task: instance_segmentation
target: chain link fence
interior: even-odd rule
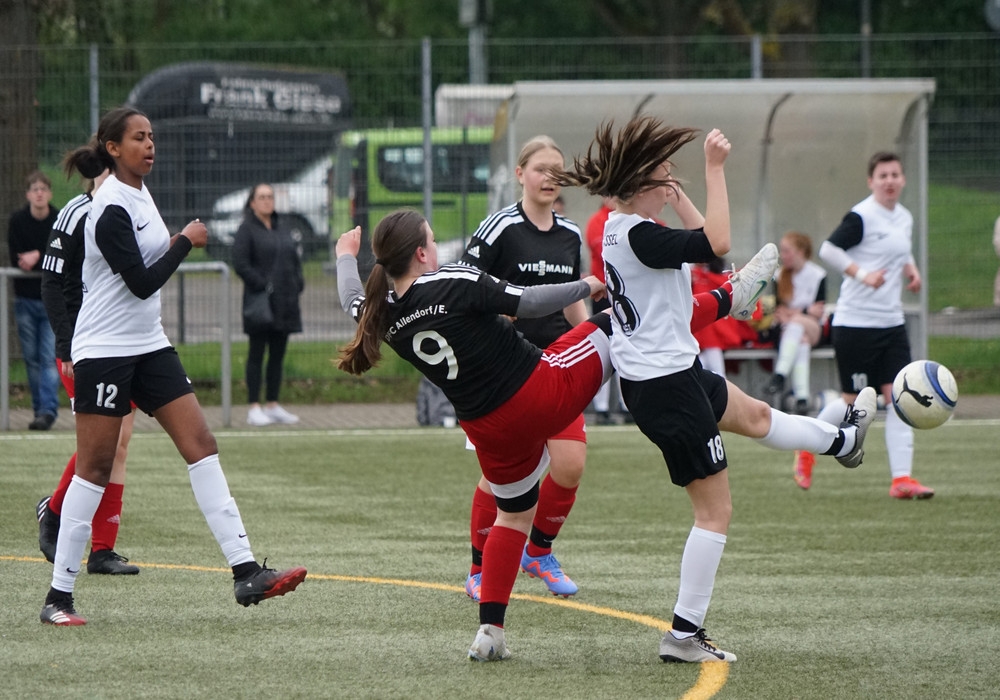
[[[453,240],[454,254],[486,213],[490,128],[505,85],[524,80],[683,80],[797,78],[933,78],[937,85],[928,116],[929,186],[929,264],[924,272],[930,286],[931,334],[984,340],[998,336],[994,323],[975,321],[958,328],[937,311],[973,310],[990,319],[997,260],[990,245],[993,223],[1000,211],[1000,41],[996,34],[948,35],[839,36],[601,40],[490,40],[475,57],[466,41],[425,41],[58,47],[0,47],[0,62],[23,69],[0,71],[0,93],[22,96],[3,105],[8,160],[0,170],[0,190],[15,207],[23,206],[23,176],[40,165],[54,180],[54,206],[60,206],[79,191],[80,182],[63,177],[58,166],[65,151],[89,140],[103,111],[132,99],[151,115],[157,140],[157,164],[147,182],[170,228],[177,230],[195,216],[211,223],[209,253],[197,252],[188,260],[225,259],[249,186],[262,180],[276,185],[278,210],[289,214],[301,237],[308,281],[302,301],[305,332],[292,336],[286,378],[310,382],[337,372],[326,360],[354,329],[339,307],[331,264],[331,237],[359,221],[373,226],[380,212],[402,205],[429,209],[439,240]],[[190,273],[175,276],[163,290],[163,320],[169,335],[182,348],[193,380],[217,383],[220,334],[217,276]],[[465,93],[464,101],[434,106],[432,97],[441,86],[468,83],[471,64],[484,67],[491,87]],[[240,281],[230,282],[231,327],[240,342]],[[429,134],[431,163],[424,164],[424,121],[444,127]],[[234,346],[233,379],[242,382],[242,345]],[[24,376],[14,342],[12,381]],[[435,183],[431,198],[422,192],[426,180]],[[997,354],[981,360],[995,367]],[[204,352],[204,363],[187,359]],[[788,173],[789,177],[808,178],[810,173]],[[243,400],[238,383],[233,399]]]

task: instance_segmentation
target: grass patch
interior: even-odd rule
[[[327,431],[221,432],[217,435],[226,472],[258,558],[270,557],[269,566],[307,565],[311,574],[298,591],[244,610],[235,603],[224,560],[195,505],[182,461],[162,433],[138,434],[132,442],[119,550],[143,568],[139,577],[79,577],[75,601],[89,625],[71,630],[42,627],[37,618],[52,569],[37,553],[34,503],[52,489],[73,446],[72,435],[0,435],[5,481],[0,497],[0,581],[5,695],[10,697],[121,698],[227,697],[537,698],[539,686],[558,698],[684,697],[711,669],[662,664],[656,656],[660,631],[625,614],[668,620],[676,596],[680,554],[692,522],[684,491],[669,484],[661,457],[633,428],[593,428],[587,470],[574,511],[556,544],[560,559],[581,587],[574,609],[547,595],[540,581],[519,576],[506,624],[514,658],[501,664],[473,665],[464,656],[478,624],[476,608],[461,590],[469,561],[467,518],[478,471],[459,434],[432,429],[354,434]],[[930,502],[898,502],[887,497],[889,479],[881,421],[874,424],[864,466],[848,471],[821,457],[810,492],[800,491],[791,480],[792,457],[735,437],[726,437],[735,513],[706,625],[714,639],[740,657],[719,684],[699,698],[993,698],[1000,677],[994,658],[1000,615],[995,604],[997,564],[992,552],[1000,471],[992,469],[994,424],[959,422],[916,434],[916,475],[939,491]],[[95,682],[94,671],[114,658],[116,683]]]
[[[970,309],[992,306],[993,282],[997,271],[998,259],[992,247],[992,233],[997,213],[997,193],[931,183],[928,189],[928,269],[923,271],[928,288],[929,306],[931,313],[947,307]]]
[[[962,394],[979,395],[1000,394],[1000,374],[996,371],[1000,363],[1000,338],[978,339],[959,337],[930,337],[928,347],[930,357],[949,368],[954,374]]]

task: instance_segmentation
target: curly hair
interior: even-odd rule
[[[584,157],[574,157],[572,168],[565,172],[551,172],[550,175],[558,185],[583,187],[591,194],[627,201],[640,192],[663,185],[677,187],[678,183],[672,178],[664,179],[657,177],[656,172],[675,152],[695,138],[698,131],[692,128],[669,127],[654,117],[645,116],[633,118],[616,133],[613,122],[601,123]]]

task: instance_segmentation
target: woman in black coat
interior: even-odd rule
[[[290,333],[303,331],[299,298],[304,288],[300,243],[294,240],[290,231],[282,225],[275,211],[274,190],[269,184],[259,183],[252,188],[245,206],[245,217],[237,231],[233,249],[233,267],[244,283],[243,303],[245,312],[248,298],[253,292],[268,291],[273,321],[265,324],[251,322],[244,313],[244,331],[249,337],[249,351],[246,366],[246,380],[250,407],[247,419],[248,425],[259,426],[280,423],[296,423],[299,419],[278,404],[285,352]],[[265,351],[269,347],[266,372],[265,405],[260,405],[261,376]]]

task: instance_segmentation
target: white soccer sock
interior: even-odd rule
[[[893,479],[911,475],[914,449],[914,436],[913,429],[904,422],[891,406],[886,410],[885,431],[885,438],[891,475]]]
[[[94,484],[74,475],[66,492],[63,503],[51,585],[55,590],[73,593],[76,578],[80,571],[84,552],[91,534],[93,518],[104,494],[105,488]]]
[[[796,323],[790,323],[782,327],[777,359],[775,363],[774,372],[785,377],[789,376],[790,372],[795,361],[804,332],[803,325]]]
[[[818,414],[817,419],[837,426],[842,422],[846,414],[847,409],[847,405],[842,396],[836,400],[829,403]]]
[[[212,532],[220,546],[230,566],[246,563],[254,560],[240,514],[235,501],[231,496],[226,479],[221,467],[218,454],[213,454],[193,464],[188,465],[189,476],[196,500]]]
[[[700,628],[704,626],[704,621],[713,591],[716,574],[727,539],[725,535],[696,527],[692,527],[683,552],[680,573],[680,586],[674,614],[696,625]]]
[[[808,400],[810,396],[811,349],[809,345],[801,343],[798,346],[797,352],[791,374],[791,381],[793,394],[797,400]]]
[[[765,437],[754,440],[767,447],[779,450],[804,450],[815,453],[826,453],[840,433],[839,427],[811,417],[790,415],[771,408],[771,427]],[[848,440],[852,445],[854,441]]]

